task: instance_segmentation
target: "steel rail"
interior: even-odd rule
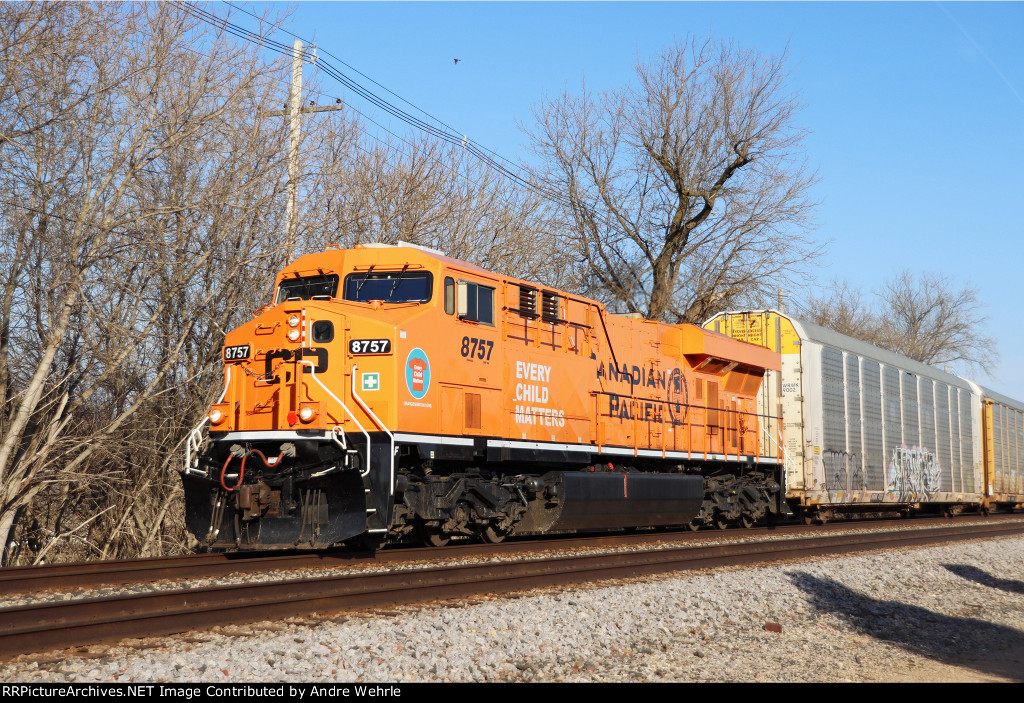
[[[442,567],[241,584],[12,607],[0,609],[0,657],[130,638],[158,636],[221,625],[248,623],[303,614],[378,607],[519,591],[534,588],[652,575],[659,573],[940,543],[966,538],[975,539],[1020,535],[1024,530],[1020,523],[976,527],[960,526],[896,532],[817,536],[803,539],[755,541],[731,544],[580,555]]]
[[[840,522],[814,526],[792,525],[727,531],[626,533],[600,536],[559,536],[511,541],[498,545],[475,543],[452,544],[443,549],[414,547],[391,548],[374,553],[350,550],[275,553],[266,551],[236,552],[127,560],[115,560],[47,565],[8,567],[0,569],[0,597],[27,593],[175,580],[215,578],[247,573],[411,563],[475,557],[504,557],[574,549],[598,549],[622,547],[640,547],[666,543],[698,543],[710,540],[748,540],[771,535],[780,536],[803,532],[868,531],[897,526],[912,527],[933,524],[950,525],[946,518],[924,518],[909,526],[905,520],[862,522]],[[986,522],[1021,520],[1020,514],[985,518]]]
[[[339,565],[351,560],[366,557],[368,553],[350,554],[330,552],[269,555],[262,553],[206,554],[188,556],[105,561],[21,567],[6,567],[0,570],[0,595],[72,588],[84,588],[115,584],[134,584],[155,581],[194,578],[212,578],[245,572],[327,567]]]

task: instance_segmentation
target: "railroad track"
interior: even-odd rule
[[[539,587],[583,583],[684,570],[784,560],[879,549],[927,545],[967,538],[971,540],[1023,534],[1024,521],[1014,520],[981,525],[955,525],[883,532],[869,531],[838,535],[820,534],[798,539],[761,539],[729,544],[695,545],[635,551],[521,559],[373,573],[363,572],[334,576],[260,582],[45,603],[0,609],[0,656],[7,656],[131,638],[158,636],[221,625],[248,623],[310,613],[381,607],[486,594],[509,593]]]
[[[806,531],[810,532],[866,530],[950,524],[941,518],[922,518],[910,524],[901,519],[867,522],[838,522],[827,525],[766,527],[744,530],[690,532],[686,531],[624,533],[602,536],[558,536],[510,541],[500,545],[473,543],[453,544],[443,549],[404,547],[373,552],[353,550],[305,552],[238,552],[33,566],[7,567],[0,569],[0,596],[51,591],[59,591],[175,580],[223,578],[230,575],[377,565],[393,565],[479,557],[501,557],[557,551],[649,546],[666,542],[695,542],[726,539],[747,539]],[[1020,518],[1020,516],[992,516],[987,521]]]

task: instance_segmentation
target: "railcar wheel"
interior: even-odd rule
[[[690,531],[695,532],[701,529],[701,522],[695,519],[687,523],[686,524],[686,528]]]
[[[742,527],[748,529],[752,528],[756,522],[754,518],[744,513],[740,518]]]
[[[813,514],[805,512],[802,517],[803,524],[809,526],[815,524],[815,518]]]
[[[716,517],[714,521],[715,527],[720,530],[726,530],[729,526],[729,522],[726,518],[722,517]]]

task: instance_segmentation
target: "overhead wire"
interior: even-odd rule
[[[316,68],[377,108],[411,126],[452,145],[459,146],[509,179],[563,206],[572,206],[570,200],[549,186],[541,185],[508,168],[497,160],[512,163],[499,155],[495,158],[489,155],[490,151],[432,116],[443,128],[429,123],[392,104],[363,86],[328,61],[318,58],[313,59],[304,53],[303,61]],[[205,10],[190,2],[186,2],[181,5],[195,17],[222,29],[231,35],[283,55],[292,56],[293,49],[282,43],[268,38],[263,35],[244,28]],[[306,42],[302,37],[288,32],[292,36]],[[339,60],[327,51],[323,53]],[[257,17],[262,23],[267,21]]]
[[[396,140],[415,150],[418,146],[393,131],[356,107],[348,103],[346,107],[389,134]],[[371,131],[361,129],[362,133],[393,152],[397,152],[402,157],[411,156],[406,151],[392,143],[385,140]],[[306,87],[306,93],[323,98],[335,98],[335,95],[326,93],[316,88]],[[277,52],[290,56],[292,53],[292,48],[278,42],[263,42],[269,46],[272,43],[277,45]],[[208,59],[215,58],[208,53],[189,47],[183,47],[189,52]],[[482,190],[484,186],[480,181],[466,174],[462,174],[463,178]],[[368,156],[373,156],[372,152],[357,141],[353,143],[354,147],[362,153]],[[60,219],[67,219],[55,214],[39,211],[24,207],[28,210]],[[245,32],[229,32],[233,37],[245,37]],[[207,22],[219,28],[223,28],[223,24],[219,22]],[[384,159],[393,167],[389,157],[384,154]],[[16,205],[8,201],[0,200],[1,204]],[[260,36],[250,32],[248,38]],[[148,169],[140,169],[144,172],[157,173]],[[138,50],[143,47],[132,45]]]
[[[326,49],[313,44],[323,53],[391,95],[448,129],[456,133],[459,132],[440,119],[396,93]],[[262,24],[272,24],[267,20],[228,0],[221,0],[227,5],[255,19]],[[474,140],[469,139],[467,135],[462,135],[465,139],[510,165],[514,165],[512,161]],[[277,27],[278,30],[294,38],[308,43],[304,38],[282,27]]]
[[[379,109],[412,127],[451,145],[458,146],[511,181],[560,206],[574,210],[581,208],[579,202],[555,189],[547,183],[538,183],[505,166],[501,161],[511,164],[509,160],[462,134],[457,133],[454,129],[363,74],[321,47],[316,47],[317,51],[343,64],[433,120],[440,126],[433,125],[396,106],[359,83],[330,62],[317,55],[312,57],[303,50],[302,61],[312,66]],[[285,56],[293,56],[294,48],[233,23],[186,1],[180,5],[196,18],[222,29],[231,35]],[[611,229],[618,229],[618,225],[609,217],[590,210],[590,216],[596,221]],[[353,108],[358,113],[406,144],[413,145],[365,114]],[[275,31],[282,31],[312,47],[313,43],[296,34],[273,25]],[[268,21],[244,10],[239,10],[264,24]],[[225,0],[225,4],[235,9],[240,8]],[[377,137],[363,129],[364,133],[380,141]]]

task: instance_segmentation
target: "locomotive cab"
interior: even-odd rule
[[[440,297],[434,290],[442,264],[420,250],[408,247],[363,247],[305,256],[279,274],[272,303],[258,310],[251,321],[228,333],[223,351],[226,385],[209,414],[209,443],[200,454],[200,427],[190,437],[184,472],[188,530],[202,543],[214,547],[327,546],[361,535],[386,532],[386,517],[393,507],[395,404],[383,395],[401,373],[395,352],[396,341],[407,337],[404,325],[435,313]],[[414,387],[429,383],[429,370],[413,368]]]

